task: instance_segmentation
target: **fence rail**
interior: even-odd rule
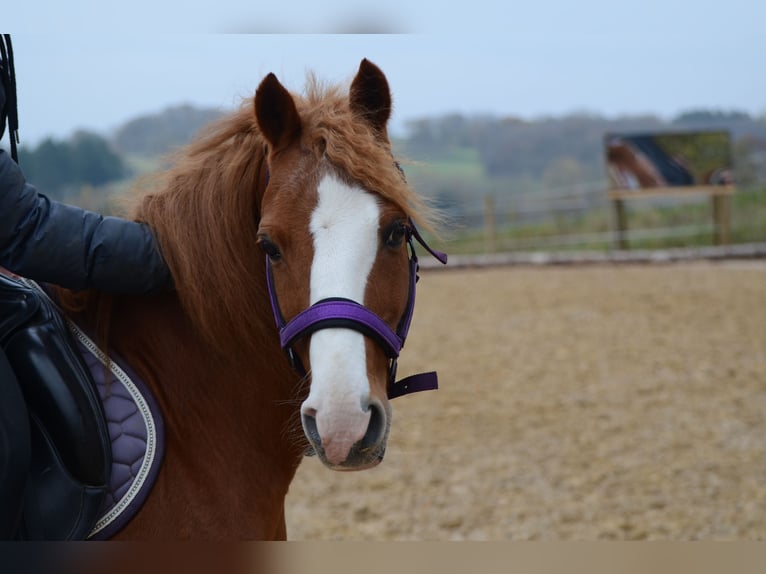
[[[556,265],[643,264],[659,264],[679,262],[738,260],[745,262],[749,261],[759,264],[766,264],[766,242],[718,246],[624,251],[620,250],[602,251],[580,251],[512,252],[464,255],[451,255],[447,267],[427,257],[421,260],[421,267],[426,270],[447,271],[458,269],[492,267],[512,265],[529,266]]]
[[[610,231],[599,232],[564,234],[514,239],[495,239],[495,251],[528,249],[533,248],[543,248],[559,246],[570,246],[596,244],[612,244],[615,240],[615,231]],[[714,224],[694,225],[638,229],[633,229],[626,232],[627,238],[631,240],[698,236],[708,234],[712,235],[715,229]],[[486,239],[476,240],[476,245],[485,244]]]

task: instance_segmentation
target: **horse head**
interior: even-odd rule
[[[256,122],[267,144],[268,182],[259,207],[258,242],[265,255],[274,314],[292,360],[310,382],[309,391],[299,410],[305,435],[324,464],[333,469],[356,470],[375,466],[383,459],[391,423],[389,388],[402,342],[402,323],[409,323],[414,286],[411,242],[417,203],[392,155],[386,127],[391,111],[391,97],[386,77],[378,67],[364,59],[346,94],[319,98],[292,96],[272,73],[257,88],[254,102]]]

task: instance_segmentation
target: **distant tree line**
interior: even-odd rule
[[[63,141],[47,138],[34,148],[21,147],[19,151],[19,160],[28,181],[52,197],[64,197],[77,194],[83,186],[97,187],[126,177],[128,173],[124,160],[112,147],[108,140],[97,134],[80,130],[70,138]]]

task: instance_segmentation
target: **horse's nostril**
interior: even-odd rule
[[[381,405],[376,402],[372,402],[369,407],[371,415],[367,430],[359,445],[361,450],[377,446],[383,438],[385,434],[386,424],[386,418],[385,413]]]
[[[309,409],[306,413],[302,414],[302,420],[304,431],[307,437],[314,446],[321,446],[322,442],[318,431],[316,419],[314,415],[317,412],[313,409]],[[309,414],[310,411],[313,414]]]

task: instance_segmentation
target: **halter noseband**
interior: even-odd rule
[[[383,349],[390,361],[387,393],[389,399],[424,390],[434,390],[438,388],[438,380],[435,372],[421,373],[396,381],[397,359],[406,339],[414,311],[415,295],[419,266],[413,242],[413,238],[419,242],[426,250],[443,264],[447,264],[447,255],[429,247],[410,219],[406,232],[406,238],[409,249],[410,275],[408,299],[404,313],[395,331],[378,315],[366,307],[352,300],[343,298],[329,298],[318,301],[297,315],[288,322],[285,321],[280,309],[275,289],[270,257],[266,256],[267,284],[273,313],[280,336],[280,344],[287,354],[291,364],[302,375],[307,374],[293,348],[296,341],[319,330],[327,328],[347,328],[355,330],[377,342]]]

